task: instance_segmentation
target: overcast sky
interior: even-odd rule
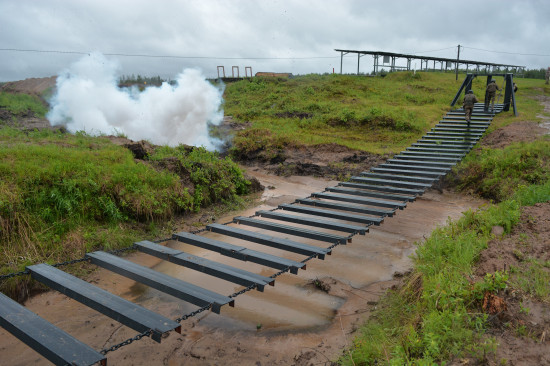
[[[550,0],[471,0],[455,1],[433,0],[292,0],[155,0],[0,0],[0,82],[56,75],[88,52],[98,51],[119,62],[121,75],[137,74],[173,78],[185,68],[200,68],[206,77],[217,76],[217,66],[224,66],[226,75],[231,76],[232,66],[238,66],[241,75],[245,73],[245,67],[250,66],[252,71],[289,72],[296,74],[340,72],[340,54],[333,49],[347,49],[421,54],[427,56],[456,58],[458,44],[462,45],[461,59],[525,66],[529,68],[545,68],[550,66]],[[357,55],[344,57],[343,73],[354,73],[357,69]],[[372,72],[372,56],[361,58],[361,72]],[[108,54],[147,55],[156,57],[118,56]],[[15,50],[55,51],[59,52],[23,52]]]

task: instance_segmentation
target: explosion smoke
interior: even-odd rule
[[[92,135],[107,134],[123,134],[133,140],[147,140],[154,144],[175,146],[182,143],[214,149],[217,142],[208,136],[208,124],[218,125],[223,119],[221,108],[223,91],[210,84],[197,69],[187,69],[177,76],[175,87],[165,82],[159,87],[149,87],[141,92],[136,88],[125,90],[118,87],[117,78],[118,64],[105,58],[102,54],[93,53],[74,63],[57,78],[57,91],[52,100],[52,108],[46,116],[52,125],[65,125],[70,132],[84,131]]]

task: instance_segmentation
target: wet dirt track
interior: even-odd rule
[[[354,236],[351,243],[334,248],[333,253],[324,260],[315,259],[308,262],[306,270],[294,275],[286,273],[276,279],[274,287],[266,286],[264,293],[254,290],[236,298],[234,309],[224,305],[220,315],[207,312],[182,322],[182,335],[172,332],[159,345],[150,339],[143,339],[107,355],[109,365],[295,365],[323,364],[339,356],[343,347],[353,339],[353,333],[374,307],[380,294],[395,283],[394,274],[406,272],[410,267],[415,242],[426,236],[438,225],[443,225],[448,217],[458,218],[462,212],[483,204],[480,200],[447,192],[429,191],[380,226],[371,226],[369,234]],[[50,292],[34,297],[25,304],[28,308],[95,349],[102,349],[134,336],[136,332],[58,293]],[[173,319],[198,308],[105,270],[98,270],[87,279],[94,284],[161,314]],[[265,174],[259,171],[250,171],[266,188],[262,197],[263,205],[217,220],[224,223],[239,215],[248,216],[260,209],[271,209],[282,203],[289,203],[337,183],[308,177],[279,177]],[[241,290],[240,286],[142,254],[131,254],[128,259],[225,295]],[[21,365],[50,363],[5,331],[0,329],[0,364]],[[239,261],[170,240],[168,246],[267,276],[278,271],[251,263]],[[297,260],[305,258],[263,246],[246,245],[251,248]],[[306,239],[287,236],[293,240],[307,242]],[[313,242],[317,246],[328,247],[327,243]],[[218,234],[206,233],[208,237],[216,238]],[[233,243],[240,244],[236,238]]]

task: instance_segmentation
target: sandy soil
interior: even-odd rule
[[[51,88],[55,87],[57,76],[52,76],[47,78],[31,78],[19,81],[15,81],[3,83],[0,87],[0,91],[4,91],[18,93],[22,93],[40,95],[45,91]]]

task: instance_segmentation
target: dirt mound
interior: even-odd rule
[[[51,88],[55,87],[56,83],[57,76],[52,76],[45,78],[31,78],[19,81],[6,82],[0,86],[0,91],[31,94],[40,95],[44,92]]]
[[[515,142],[531,142],[537,139],[542,135],[548,132],[548,130],[539,126],[539,124],[535,122],[521,121],[522,122],[517,122],[496,130],[484,137],[480,144],[483,146],[493,148],[503,148]]]
[[[11,93],[23,93],[37,96],[46,107],[48,107],[48,102],[44,99],[48,97],[44,94],[49,94],[50,90],[53,90],[56,84],[56,76],[45,78],[31,78],[19,81],[6,82],[0,85],[0,91]],[[34,113],[13,114],[4,109],[0,108],[0,125],[5,125],[23,130],[46,129],[60,129],[64,130],[64,127],[52,127],[50,123],[47,119],[35,116]]]
[[[355,175],[385,161],[388,157],[350,149],[341,145],[332,143],[330,144],[322,144],[311,146],[289,146],[285,148],[281,155],[281,160],[263,167],[271,173],[283,176],[288,176],[292,175],[303,176],[309,175],[319,177],[328,177],[339,179],[348,175]]]
[[[487,299],[486,310],[491,313],[490,309],[496,309],[490,318],[492,326],[488,335],[494,337],[499,344],[495,356],[495,361],[507,360],[509,365],[550,365],[550,356],[547,351],[550,347],[550,312],[548,305],[523,292],[506,290],[495,299]],[[542,263],[550,263],[550,203],[547,202],[524,208],[519,223],[508,236],[492,240],[481,254],[476,272],[479,280],[487,273],[509,270],[513,267],[521,272],[529,271],[532,264],[531,260],[535,258]],[[542,266],[543,271],[550,273],[550,268]],[[513,270],[509,280],[514,281]]]

